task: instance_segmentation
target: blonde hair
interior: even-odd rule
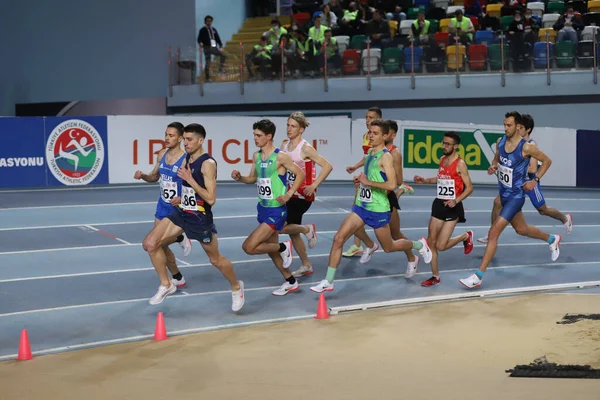
[[[310,124],[306,117],[305,116],[302,112],[293,112],[288,118],[288,119],[292,119],[296,121],[302,128],[306,129]]]

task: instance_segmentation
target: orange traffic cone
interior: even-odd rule
[[[328,319],[329,317],[329,313],[326,304],[325,297],[323,293],[321,293],[319,298],[317,312],[316,319]]]
[[[32,358],[32,354],[28,337],[28,333],[26,329],[23,329],[21,334],[18,355],[17,360],[31,360]]]
[[[167,338],[167,334],[166,329],[163,312],[159,312],[157,316],[156,326],[155,328],[154,339],[155,341],[159,341],[166,340]]]

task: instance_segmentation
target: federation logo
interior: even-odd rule
[[[91,124],[79,119],[73,119],[62,122],[50,134],[46,146],[46,157],[49,168],[55,178],[65,185],[86,185],[93,181],[102,169],[104,158],[104,146],[101,136]]]

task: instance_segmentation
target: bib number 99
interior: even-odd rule
[[[272,196],[271,188],[267,186],[259,186],[258,190],[259,196],[264,197],[268,197]]]

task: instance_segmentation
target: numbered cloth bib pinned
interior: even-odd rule
[[[287,182],[288,188],[292,188],[295,182],[296,178],[296,174],[288,170],[287,173]]]
[[[455,200],[456,198],[455,183],[455,179],[437,179],[437,198],[444,200]]]
[[[176,197],[178,197],[178,186],[176,182],[165,181],[161,180],[160,183],[161,197],[163,201],[168,203]]]
[[[258,194],[259,198],[265,200],[272,200],[273,196],[271,184],[271,179],[269,178],[258,178],[257,180],[257,184]]]
[[[498,181],[505,186],[509,188],[512,188],[513,184],[513,169],[502,165],[498,165]]]
[[[185,186],[182,186],[182,192],[181,207],[185,210],[193,211],[197,211],[197,207],[196,194],[193,188]]]
[[[361,184],[359,188],[359,201],[367,203],[371,203],[372,201],[372,188],[369,186],[365,186]]]

